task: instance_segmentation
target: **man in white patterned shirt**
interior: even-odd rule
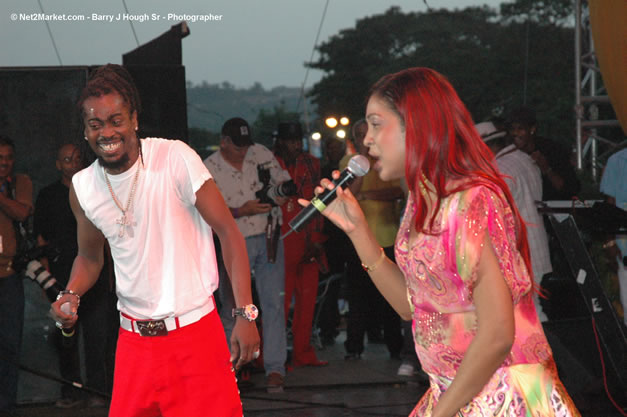
[[[283,170],[270,150],[262,145],[253,143],[249,126],[245,120],[240,118],[232,118],[223,125],[221,134],[220,149],[204,160],[234,217],[239,228],[245,239],[251,268],[254,272],[254,280],[259,298],[262,315],[264,368],[267,376],[267,388],[269,392],[281,392],[283,388],[283,378],[285,374],[286,348],[286,336],[284,312],[284,287],[285,281],[284,266],[283,243],[279,241],[273,263],[269,256],[265,232],[270,220],[274,222],[276,227],[280,229],[281,215],[280,207],[287,199],[280,197],[273,197],[271,202],[261,202],[256,193],[265,187],[259,177],[258,166],[269,171],[269,186],[276,186],[291,179],[287,171]],[[220,312],[227,336],[229,338],[234,321],[231,316],[232,296],[229,292],[228,281],[221,270],[219,294],[222,305]]]
[[[539,286],[543,276],[552,272],[548,242],[548,238],[542,218],[537,209],[536,201],[542,201],[542,183],[540,169],[529,155],[518,149],[514,143],[508,143],[505,129],[498,129],[493,122],[484,122],[476,125],[477,131],[485,142],[495,155],[495,159],[500,172],[504,175],[504,179],[508,185],[522,217],[526,222],[531,261],[535,283]],[[549,319],[542,310],[537,293],[534,293],[534,301],[539,318],[543,323]]]

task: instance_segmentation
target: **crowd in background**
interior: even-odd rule
[[[254,135],[245,119],[235,118],[224,123],[219,150],[205,161],[245,239],[261,313],[259,328],[263,338],[261,357],[251,365],[265,370],[268,392],[282,392],[286,371],[303,366],[325,366],[323,348],[335,343],[342,330],[346,331],[345,360],[359,360],[369,343],[386,343],[391,360],[399,360],[399,376],[424,378],[413,347],[411,321],[403,321],[376,289],[346,235],[320,215],[302,231],[279,237],[291,231],[288,224],[301,210],[298,199],[311,200],[321,178],[330,178],[333,171],[345,169],[353,154],[365,155],[374,164],[363,141],[368,131],[364,120],[354,123],[350,142],[331,137],[323,138],[323,159],[314,158],[307,150],[301,125],[297,120],[279,123],[273,149],[254,143]],[[505,119],[497,118],[478,124],[477,130],[491,150],[527,225],[534,277],[537,288],[557,273],[550,263],[557,249],[551,243],[551,232],[537,210],[539,201],[576,199],[580,184],[568,150],[556,141],[542,136],[533,110],[528,108],[514,109]],[[25,198],[24,203],[35,216],[35,234],[39,244],[59,247],[60,255],[44,264],[63,285],[67,283],[72,260],[77,250],[74,237],[76,225],[67,201],[68,185],[72,175],[82,168],[79,148],[68,144],[60,148],[55,162],[62,178],[40,192],[34,206]],[[117,324],[114,309],[114,279],[106,268],[96,288],[83,299],[81,328],[84,338],[87,386],[102,392],[111,391],[111,360]],[[350,187],[386,255],[394,261],[394,242],[407,196],[407,185],[400,181],[382,181],[373,169],[367,175],[358,178]],[[623,149],[609,158],[599,190],[611,204],[626,210],[627,150]],[[602,243],[614,268],[620,303],[614,303],[618,314],[627,325],[622,309],[627,304],[627,249],[624,238],[610,236]],[[82,383],[78,343],[70,344],[57,334],[61,375],[68,380]],[[14,219],[12,212],[1,201],[11,194],[10,183],[20,176],[13,175],[12,166],[3,169],[3,149],[13,150],[11,143],[0,142],[0,221],[5,221],[8,230]],[[220,268],[219,306],[228,341],[233,319],[230,310],[235,306],[224,266]],[[3,387],[16,387],[15,353],[19,350],[19,340],[3,340],[3,355],[10,351],[14,362],[0,361]],[[75,388],[65,386],[57,407],[72,407],[88,398],[92,406],[104,406],[101,396],[86,397]],[[542,322],[558,318],[542,305],[564,302],[540,291],[535,296],[536,309]],[[8,393],[8,402],[15,400],[15,390]],[[341,302],[348,302],[348,310],[340,311]],[[10,243],[5,237],[3,242],[6,254]],[[250,367],[242,369],[242,382]],[[0,278],[1,289],[8,279]],[[114,324],[98,327],[97,322]],[[23,317],[14,322],[21,327]],[[3,296],[14,293],[3,289]]]

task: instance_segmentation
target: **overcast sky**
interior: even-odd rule
[[[42,11],[51,18],[61,16],[67,19],[85,19],[81,21],[47,21],[63,65],[92,65],[108,63],[121,63],[122,55],[137,47],[133,27],[140,44],[150,41],[184,19],[188,21],[191,33],[183,42],[183,62],[188,80],[198,83],[204,80],[210,83],[230,82],[238,87],[249,87],[255,82],[260,82],[266,89],[280,85],[299,86],[304,82],[306,71],[302,63],[309,60],[327,0],[56,0],[2,0],[0,6],[0,66],[56,66],[60,64],[45,22],[40,20],[27,20]],[[342,29],[354,27],[356,19],[383,12],[393,5],[399,5],[404,12],[428,10],[424,0],[329,0],[319,40],[323,42]],[[431,8],[461,8],[486,4],[495,8],[506,0],[426,0]],[[312,70],[308,75],[306,88],[319,80],[322,74]],[[125,2],[129,13],[135,20],[132,25],[128,20],[117,21],[118,15],[126,13]],[[113,15],[113,21],[95,20],[94,15]],[[201,21],[197,16],[214,16],[213,21]]]

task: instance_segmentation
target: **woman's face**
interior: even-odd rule
[[[366,112],[366,118],[368,125],[368,130],[363,144],[369,147],[369,155],[376,159],[373,169],[377,171],[381,179],[386,181],[403,178],[405,173],[405,132],[399,116],[393,111],[388,106],[383,100],[376,96],[372,96],[368,102]]]

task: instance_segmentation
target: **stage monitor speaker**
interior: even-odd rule
[[[616,391],[624,394],[627,390],[627,343],[624,332],[620,325],[613,307],[605,294],[593,263],[584,244],[573,217],[569,215],[563,221],[558,221],[554,215],[550,215],[549,219],[554,232],[558,239],[564,255],[570,269],[571,278],[576,282],[585,305],[589,313],[588,317],[580,318],[581,323],[594,323],[596,334],[576,328],[566,333],[575,339],[566,343],[565,346],[588,345],[592,340],[596,347],[596,336],[603,351],[606,373],[615,375],[614,382]],[[593,352],[588,348],[582,357],[591,360]],[[599,357],[598,351],[594,356]]]
[[[603,380],[603,369],[601,358],[604,360],[608,389],[613,398],[621,405],[627,404],[627,395],[624,391],[619,373],[614,367],[607,365],[612,362],[608,355],[608,351],[602,343],[597,344],[591,317],[549,321],[543,324],[544,330],[553,353],[560,377],[569,394],[575,399],[586,396],[605,399],[608,408],[612,408],[607,400]]]
[[[186,22],[181,23],[171,26],[170,30],[133,50],[123,55],[123,66],[136,65],[156,65],[160,66],[167,65],[182,65],[182,39],[190,34],[190,30]]]

